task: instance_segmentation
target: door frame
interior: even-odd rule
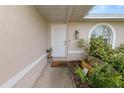
[[[66,42],[65,53],[65,57],[58,57],[61,58],[67,58],[68,56],[68,30],[67,32],[68,28],[66,23],[51,23],[50,26],[51,38],[51,48],[53,46],[53,42],[52,35],[53,31],[51,29],[52,25],[58,25],[56,24],[62,25],[66,25]]]

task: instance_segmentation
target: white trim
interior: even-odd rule
[[[95,24],[97,25],[93,26],[88,35],[88,42],[90,40],[92,32],[95,28],[101,25],[105,25],[111,28],[112,30],[112,37],[113,35],[112,42],[112,47],[114,50],[115,46],[115,42],[116,36],[116,32],[112,25],[111,25],[107,23],[98,23],[100,24]]]
[[[87,15],[84,17],[82,18],[87,19],[123,19],[124,17],[124,15],[103,15],[105,14],[101,15],[97,14],[99,15]]]
[[[83,53],[83,51],[68,51],[69,54],[76,53]]]
[[[42,59],[43,59],[48,55],[46,53],[43,55],[35,61],[26,67],[18,73],[13,77],[6,82],[0,86],[0,88],[11,88],[20,80],[28,73],[39,63],[40,63]]]

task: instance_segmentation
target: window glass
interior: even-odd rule
[[[87,14],[92,15],[107,15],[105,14],[110,15],[108,14],[112,15],[110,14],[120,15],[124,14],[124,5],[98,5],[94,6],[92,10]]]
[[[93,30],[93,31],[91,35],[91,37],[98,37],[102,35],[104,39],[107,43],[112,43],[112,32],[111,28],[105,25],[101,25],[97,27]]]

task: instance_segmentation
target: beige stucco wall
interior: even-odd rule
[[[76,30],[78,30],[80,34],[80,37],[85,39],[87,42],[88,40],[89,33],[94,26],[101,23],[110,24],[114,29],[116,34],[115,41],[115,46],[117,46],[122,43],[124,43],[124,22],[117,22],[119,21],[115,22],[94,22],[88,21],[90,22],[77,22],[69,23],[68,26],[68,51],[79,51],[81,50],[77,47],[76,42],[77,42],[74,38],[74,34]],[[76,60],[81,58],[82,54],[78,53],[70,53],[68,56],[69,60]]]
[[[83,54],[82,53],[78,53],[82,50],[80,49],[79,49],[76,42],[78,41],[74,39],[74,34],[76,30],[78,30],[80,34],[80,38],[84,38],[87,42],[88,41],[88,37],[91,30],[95,25],[100,24],[102,23],[111,25],[115,31],[116,36],[115,39],[115,46],[117,46],[122,43],[124,43],[124,35],[123,37],[124,33],[124,22],[120,22],[118,21],[114,22],[110,21],[112,22],[106,22],[100,21],[102,22],[98,21],[96,22],[94,21],[89,21],[85,22],[71,22],[67,24],[68,41],[68,51],[72,52],[73,53],[68,53],[68,60],[80,60],[82,58]],[[50,38],[50,33],[51,33],[50,30],[50,25],[52,24],[56,24],[54,23],[49,23],[49,35]],[[50,40],[48,41],[51,41],[51,38],[48,39]],[[62,24],[60,23],[55,23],[58,24]],[[50,42],[48,43],[50,44]],[[75,52],[77,53],[74,53]]]
[[[24,69],[25,67],[29,65],[43,55],[46,51],[47,46],[46,41],[47,36],[46,31],[46,24],[47,24],[43,17],[40,14],[33,6],[0,6],[0,85],[4,84],[5,82],[14,76],[20,71]],[[40,66],[37,66],[26,76],[19,82],[17,83],[17,87],[31,87],[39,75],[42,69],[45,65],[47,61],[46,58],[39,64],[38,65]]]

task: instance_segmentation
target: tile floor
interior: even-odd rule
[[[34,85],[34,88],[72,88],[73,86],[71,78],[69,71],[67,67],[50,67],[50,64],[48,64],[46,68],[45,68],[43,73],[41,74],[39,78]]]

